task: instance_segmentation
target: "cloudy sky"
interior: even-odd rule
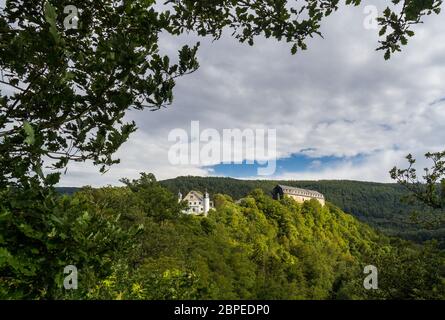
[[[255,166],[222,164],[209,166],[191,165],[170,165],[167,154],[173,143],[168,141],[169,132],[178,127],[190,132],[190,121],[199,121],[202,129],[213,128],[221,132],[225,129],[277,129],[277,171],[270,179],[347,179],[390,182],[388,171],[395,165],[404,163],[404,157],[408,152],[420,156],[427,151],[444,150],[445,96],[444,78],[445,74],[445,20],[443,15],[427,17],[424,25],[415,26],[416,35],[402,53],[396,55],[389,61],[384,61],[382,52],[376,52],[378,30],[366,30],[363,25],[366,15],[362,6],[342,9],[327,19],[322,28],[324,39],[318,38],[311,40],[307,51],[291,56],[289,45],[272,40],[258,39],[254,47],[242,44],[227,36],[216,42],[202,38],[198,56],[202,67],[196,72],[178,80],[173,106],[157,112],[130,112],[128,118],[136,121],[139,129],[116,155],[122,160],[103,176],[91,164],[72,164],[60,185],[70,186],[119,184],[118,179],[124,177],[136,178],[139,172],[152,172],[160,179],[172,178],[180,175],[231,176],[242,178],[266,178],[257,176]],[[185,43],[193,44],[198,39],[191,35],[173,38],[165,36],[162,40],[162,52],[174,54]],[[383,1],[375,3],[380,12],[385,8]]]

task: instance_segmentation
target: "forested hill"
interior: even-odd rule
[[[353,215],[365,222],[390,235],[395,235],[417,241],[427,240],[433,238],[438,239],[443,243],[445,238],[445,224],[432,230],[425,228],[418,224],[413,224],[410,216],[415,211],[420,211],[424,209],[401,202],[402,197],[407,194],[401,185],[394,184],[341,180],[301,181],[246,180],[239,180],[231,178],[217,177],[197,177],[187,176],[161,181],[161,184],[176,194],[179,190],[184,193],[193,189],[200,190],[207,189],[210,194],[220,193],[229,195],[235,199],[242,198],[254,189],[259,188],[269,195],[275,185],[281,184],[315,190],[323,193],[328,201],[338,206],[344,211]]]
[[[7,297],[38,299],[212,299],[287,299],[443,299],[445,295],[444,252],[439,250],[434,242],[420,246],[398,238],[389,238],[329,203],[322,207],[316,199],[300,204],[288,198],[274,200],[260,189],[253,189],[241,202],[236,202],[227,195],[219,194],[213,197],[215,207],[207,216],[182,214],[185,204],[178,202],[176,196],[161,186],[152,175],[143,175],[140,180],[126,181],[126,187],[85,188],[71,196],[65,195],[46,207],[40,206],[40,212],[46,210],[52,224],[44,233],[35,235],[22,224],[18,227],[43,240],[33,242],[27,246],[12,246],[0,268],[0,299]],[[56,279],[61,267],[71,263],[76,266],[84,276],[78,290],[65,290]],[[378,269],[378,290],[366,290],[364,269],[371,264]],[[3,229],[4,240],[12,243],[15,225],[7,224]],[[29,259],[49,250],[55,259]],[[39,272],[22,272],[31,268]],[[7,197],[0,193],[0,201]],[[40,290],[44,283],[46,290]]]

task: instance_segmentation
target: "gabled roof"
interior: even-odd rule
[[[200,200],[203,200],[204,199],[204,195],[200,192],[198,191],[192,190],[183,198],[185,199],[189,198],[190,195],[194,195],[196,197]]]
[[[293,195],[306,196],[317,198],[324,199],[324,195],[316,191],[312,190],[305,189],[294,187],[283,185],[278,185],[279,188],[281,188],[284,194],[289,194]]]

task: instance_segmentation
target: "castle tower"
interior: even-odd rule
[[[207,215],[208,211],[209,213],[210,206],[210,202],[209,195],[206,190],[204,198],[204,205],[203,207],[204,215]]]
[[[181,192],[179,190],[178,195],[178,202],[179,204],[182,200],[183,196]]]

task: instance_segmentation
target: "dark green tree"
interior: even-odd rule
[[[75,2],[82,14],[77,29],[64,30],[64,9],[71,1],[22,1],[14,0],[6,2],[6,7],[0,12],[0,62],[2,87],[0,102],[0,187],[25,184],[30,176],[36,179],[43,179],[42,166],[44,157],[52,159],[52,166],[57,169],[64,168],[70,160],[79,161],[91,160],[104,168],[118,161],[111,156],[136,128],[135,123],[123,123],[123,117],[129,108],[154,110],[164,107],[172,101],[175,78],[194,71],[198,66],[195,56],[197,47],[191,48],[185,46],[180,49],[177,63],[171,63],[169,57],[160,55],[157,41],[161,32],[174,32],[169,12],[156,12],[153,1],[82,1]],[[58,181],[58,174],[53,174],[45,179],[46,184],[53,184]]]
[[[157,221],[161,221],[178,217],[182,210],[186,207],[186,203],[178,203],[178,198],[173,194],[157,182],[155,176],[151,173],[147,174],[142,172],[140,178],[135,180],[129,181],[131,180],[125,178],[120,180],[123,183],[131,190],[136,200],[136,205],[141,208],[145,215],[153,218]]]

